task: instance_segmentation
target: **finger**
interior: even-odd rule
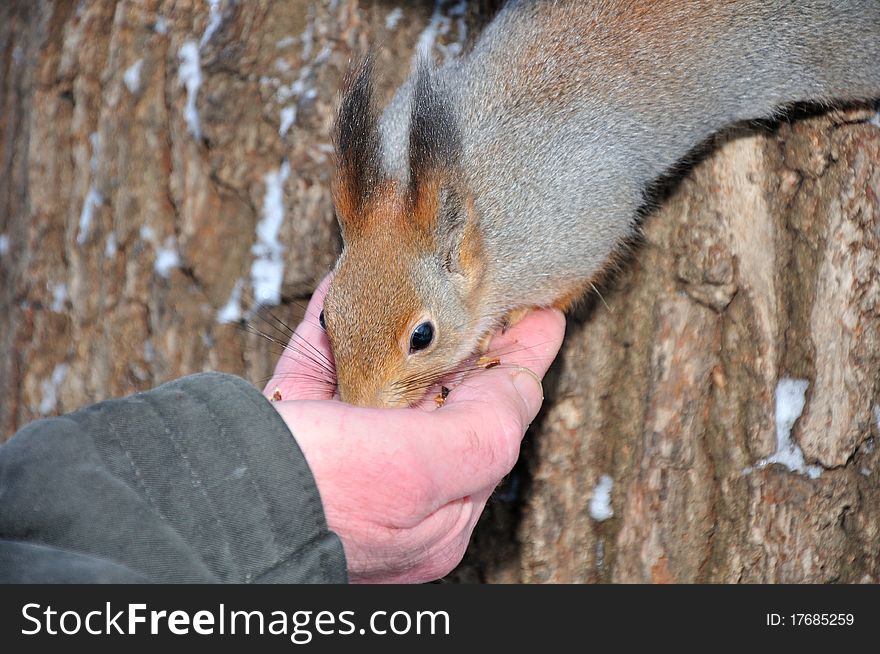
[[[425,583],[439,579],[450,573],[462,560],[474,530],[489,498],[494,491],[494,487],[478,491],[472,495],[445,504],[429,515],[413,530],[418,535],[419,553],[411,565],[401,570],[399,574],[385,579],[394,583]]]
[[[424,424],[413,438],[413,444],[419,447],[422,455],[431,465],[427,468],[433,480],[439,500],[446,502],[494,485],[510,471],[518,458],[520,442],[528,426],[536,416],[544,398],[540,381],[558,352],[564,335],[565,318],[558,310],[542,310],[530,314],[504,335],[504,342],[515,346],[510,354],[505,356],[504,365],[476,372],[451,391],[442,409],[432,413],[430,422]]]
[[[522,384],[527,394],[524,399],[534,412],[527,416],[522,414],[530,422],[536,414],[541,402],[540,381],[556,357],[564,337],[565,317],[560,311],[553,309],[544,309],[529,314],[513,327],[503,333],[499,332],[492,339],[490,349],[498,360],[495,365],[476,371],[450,393],[444,406],[444,411],[448,411],[454,407],[473,402],[486,404],[491,397],[498,394],[495,381],[510,376],[518,379],[522,373],[532,377],[538,392],[528,392],[534,390],[526,384]]]
[[[499,480],[493,477],[475,493],[459,495],[450,499],[439,494],[432,469],[438,462],[426,459],[426,452],[417,443],[420,434],[429,433],[436,416],[417,409],[372,409],[356,407],[337,401],[281,401],[272,404],[289,428],[304,455],[319,489],[328,523],[354,513],[359,521],[368,521],[392,529],[414,529],[444,505],[493,489]]]
[[[335,370],[331,347],[326,333],[320,325],[319,316],[323,308],[323,302],[332,278],[331,274],[323,279],[313,294],[307,307],[302,321],[295,330],[288,344],[279,359],[272,377],[264,388],[264,394],[271,399],[277,392],[283,400],[306,399],[331,399],[335,391]]]
[[[560,320],[564,331],[564,314],[555,309],[534,310],[515,324],[505,329],[500,329],[492,336],[483,360],[490,360],[499,359],[499,363],[530,367],[535,359],[542,360],[544,355],[542,349],[544,345],[552,346],[555,341],[553,333],[555,326],[551,327],[544,325],[542,319],[536,331],[534,316],[549,313],[556,315]],[[542,342],[540,337],[546,337],[546,341]]]

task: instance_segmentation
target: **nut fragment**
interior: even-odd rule
[[[497,366],[501,363],[499,357],[493,357],[481,356],[476,364],[486,369],[490,369]]]
[[[434,399],[435,402],[438,408],[443,406],[450,392],[450,389],[442,385],[441,392]]]

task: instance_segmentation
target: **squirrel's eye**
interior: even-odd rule
[[[410,354],[427,348],[432,342],[434,334],[434,328],[431,322],[423,322],[416,327],[411,334],[410,343]]]
[[[324,311],[322,310],[319,315],[319,321],[321,328],[325,330],[326,332],[326,326],[324,314]]]

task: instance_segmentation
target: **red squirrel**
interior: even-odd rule
[[[363,406],[406,406],[420,401],[433,384],[474,356],[503,321],[533,307],[569,307],[584,294],[621,242],[633,234],[637,213],[651,184],[717,130],[740,120],[771,117],[792,102],[866,101],[880,96],[880,0],[663,1],[629,0],[566,1],[514,0],[506,4],[466,56],[437,67],[424,56],[381,115],[373,108],[370,59],[348,76],[334,128],[337,168],[332,189],[344,243],[321,317],[333,349],[340,395],[344,401]]]

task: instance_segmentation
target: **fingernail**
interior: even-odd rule
[[[513,379],[514,386],[526,405],[532,416],[536,415],[541,406],[544,398],[543,393],[543,388],[539,377],[532,371],[526,368],[519,368]]]

